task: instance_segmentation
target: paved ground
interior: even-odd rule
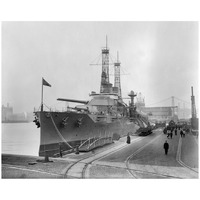
[[[172,139],[167,139],[166,135],[163,134],[162,131],[157,130],[151,135],[136,143],[130,144],[127,148],[115,153],[108,156],[94,163],[90,167],[90,171],[88,177],[103,178],[110,178],[108,177],[117,178],[150,178],[198,178],[198,173],[196,173],[198,165],[198,147],[197,142],[194,141],[194,136],[188,135],[184,138],[180,138],[179,131],[177,136],[173,135]],[[167,140],[170,146],[169,150],[168,155],[164,154],[163,143]],[[132,172],[126,170],[126,164],[127,158],[132,155],[129,161],[128,165]],[[190,170],[187,165],[183,165],[178,161],[182,160],[193,168],[191,168]],[[180,147],[180,141],[182,141],[181,149],[178,152],[178,148]],[[145,148],[140,148],[144,145],[146,145]],[[194,165],[196,169],[193,169]],[[111,167],[115,170],[110,169]]]
[[[62,178],[66,166],[70,164],[70,162],[65,161],[58,159],[52,159],[50,160],[54,162],[43,163],[44,158],[40,157],[12,155],[3,155],[2,158],[2,178]]]
[[[185,138],[182,139],[181,157],[181,160],[188,166],[195,169],[196,168],[198,168],[198,141],[197,137],[192,135],[193,134],[186,134]]]
[[[184,138],[180,138],[179,133],[171,139],[167,139],[166,135],[163,134],[162,130],[156,130],[154,133],[146,137],[131,136],[131,145],[126,144],[126,138],[122,138],[113,144],[95,150],[88,153],[84,153],[67,155],[63,158],[57,158],[49,159],[54,162],[45,163],[40,161],[44,158],[25,156],[2,155],[2,178],[64,178],[68,167],[78,160],[91,156],[90,158],[84,159],[84,161],[89,163],[85,172],[85,178],[152,178],[191,178],[198,178],[198,141],[193,135],[189,134]],[[170,147],[168,155],[164,155],[163,143],[168,140]],[[110,151],[116,150],[122,147],[124,147],[114,153],[106,154]],[[80,163],[84,167],[85,165]]]

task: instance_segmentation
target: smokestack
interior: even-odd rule
[[[192,118],[196,118],[196,111],[195,102],[195,98],[193,94],[193,87],[191,87],[192,96],[191,97],[191,110]]]
[[[193,97],[193,85],[191,88],[192,95]]]

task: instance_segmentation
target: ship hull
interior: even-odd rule
[[[40,124],[40,141],[39,156],[54,156],[59,155],[60,151],[65,152],[73,149],[78,146],[85,150],[89,149],[90,150],[104,144],[110,143],[114,140],[116,140],[128,134],[135,134],[136,130],[139,128],[134,122],[130,122],[129,118],[123,117],[118,117],[102,115],[103,116],[97,115],[84,113],[66,112],[48,112],[37,112],[36,115],[38,116]],[[85,146],[89,146],[89,148],[83,148],[83,143],[88,144]]]

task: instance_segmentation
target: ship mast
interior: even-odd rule
[[[100,93],[103,93],[104,89],[104,86],[103,85],[107,83],[109,83],[109,50],[107,46],[107,35],[106,38],[106,47],[102,48],[102,69],[101,80]]]
[[[120,65],[121,63],[119,61],[119,56],[117,51],[117,62],[114,63],[114,87],[117,87],[118,89],[118,95],[120,99],[122,98],[121,91],[120,75]]]

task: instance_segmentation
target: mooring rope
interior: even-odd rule
[[[55,123],[51,114],[50,112],[50,116],[53,124],[55,128],[57,133],[60,137],[62,140],[63,141],[71,148],[73,148],[65,139],[60,132],[57,127]]]

